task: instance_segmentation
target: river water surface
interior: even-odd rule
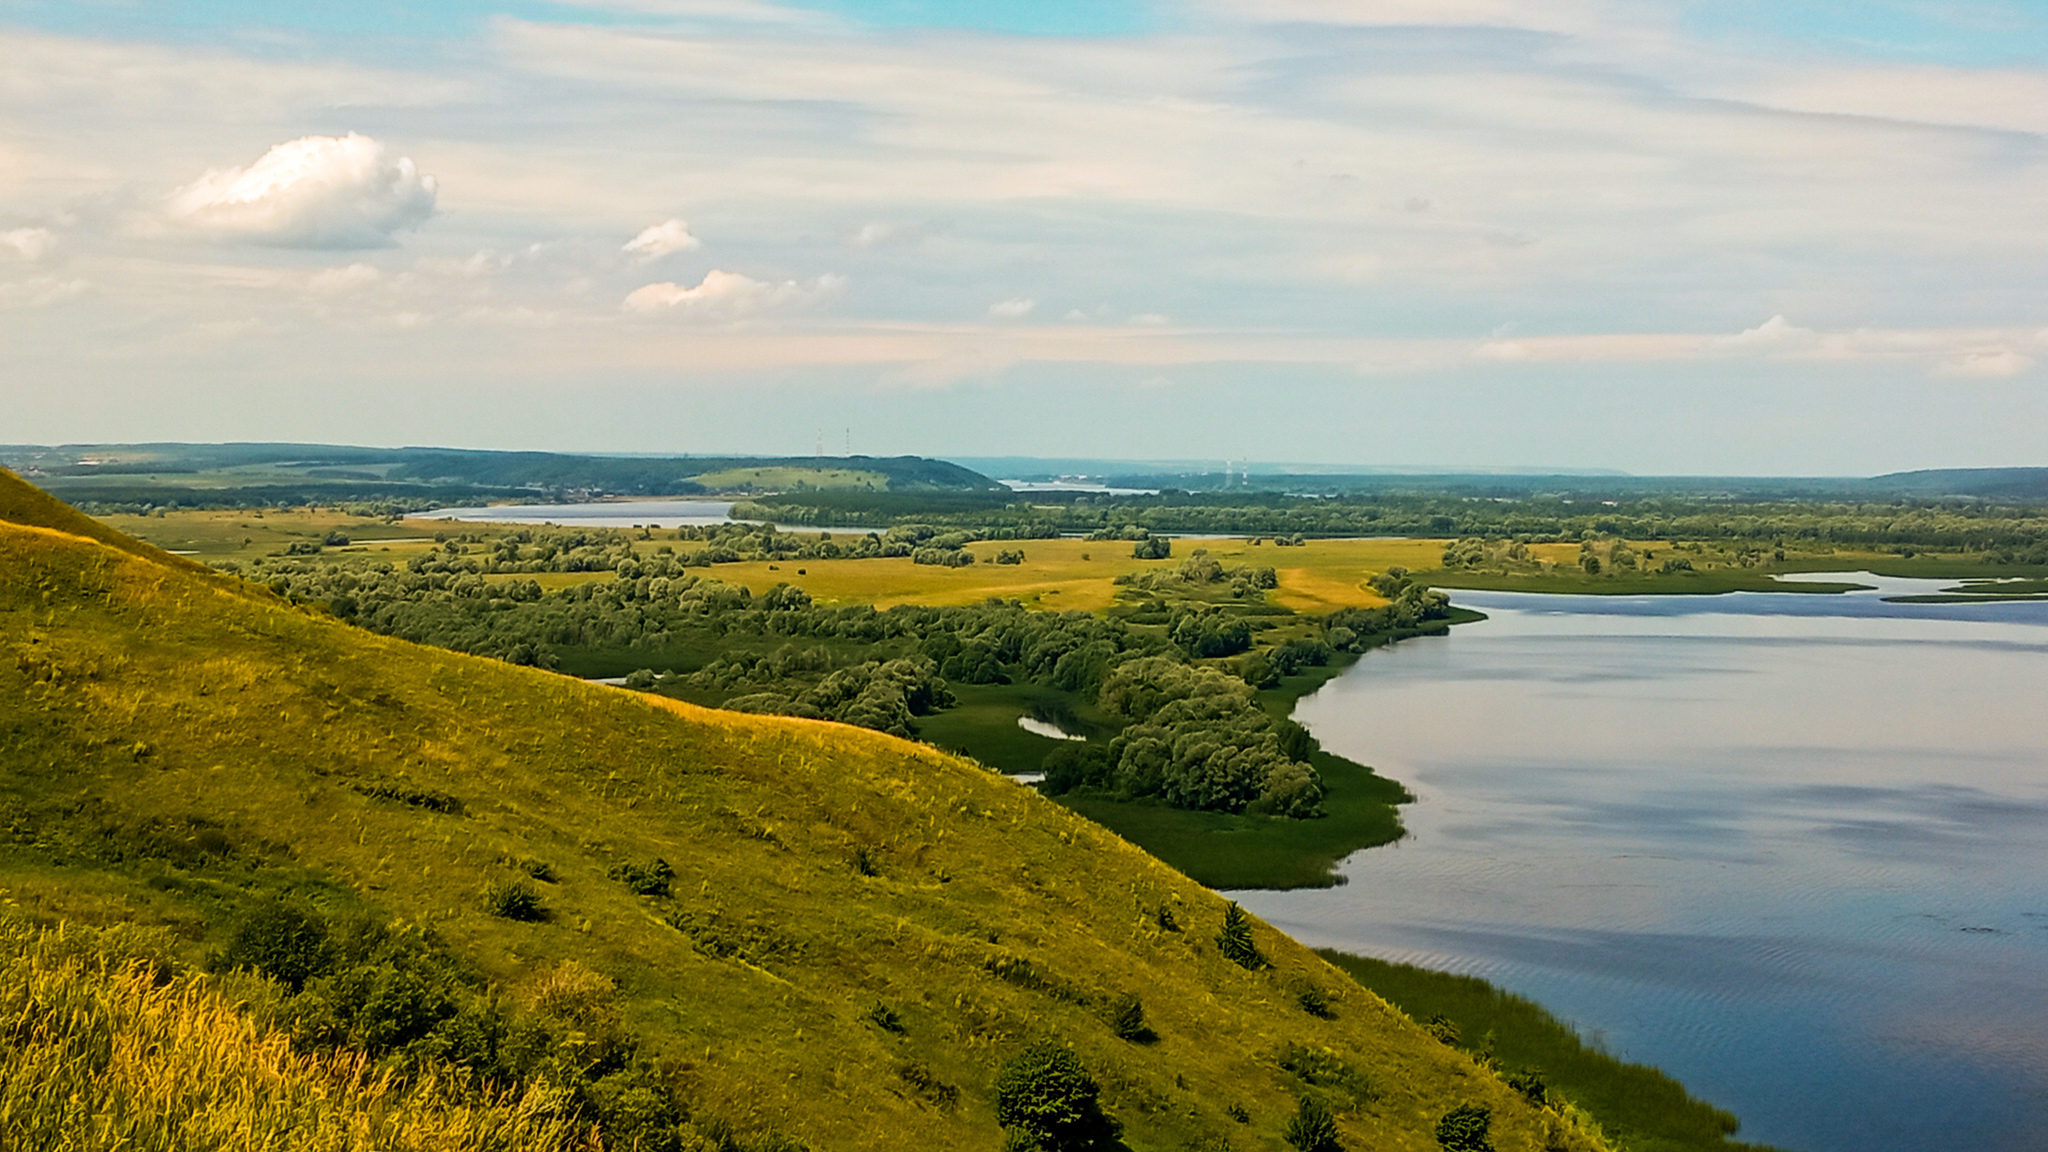
[[[1249,909],[1310,943],[1477,975],[1537,1000],[1617,1055],[1660,1066],[1743,1120],[1742,1138],[1812,1152],[2048,1149],[2048,603],[1900,605],[1880,596],[1940,586],[1864,576],[1882,591],[1841,596],[1768,593],[1702,597],[1574,597],[1455,592],[1490,620],[1373,652],[1295,713],[1332,750],[1374,765],[1418,794],[1404,812],[1409,839],[1352,856],[1336,890],[1238,893]]]

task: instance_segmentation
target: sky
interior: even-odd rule
[[[2048,3],[1753,0],[1036,0],[359,0],[352,2],[0,0],[0,443],[279,440],[620,452],[746,452],[1277,460],[1386,466],[1615,468],[1643,474],[1864,475],[1911,468],[2048,464]]]

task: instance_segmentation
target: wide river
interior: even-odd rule
[[[1659,1066],[1743,1120],[1742,1138],[1809,1152],[2048,1149],[2048,603],[1904,605],[1880,597],[1942,585],[1862,576],[1882,591],[1839,596],[1778,593],[1633,598],[1454,593],[1454,602],[1489,613],[1490,620],[1373,652],[1300,706],[1297,714],[1327,746],[1407,783],[1419,800],[1404,810],[1408,839],[1352,856],[1337,889],[1237,894],[1255,912],[1306,942],[1480,976],[1540,1002],[1612,1053]]]

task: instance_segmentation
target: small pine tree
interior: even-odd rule
[[[1334,1119],[1326,1105],[1315,1096],[1303,1096],[1299,1102],[1296,1114],[1288,1123],[1282,1137],[1289,1146],[1301,1152],[1343,1152]]]
[[[1217,940],[1219,948],[1226,958],[1249,970],[1259,970],[1268,966],[1268,962],[1257,947],[1252,935],[1249,918],[1237,903],[1231,901],[1226,910],[1222,928]]]
[[[1436,1139],[1443,1152],[1495,1152],[1490,1139],[1490,1109],[1484,1106],[1465,1104],[1451,1110],[1440,1119],[1435,1130]]]
[[[1152,1043],[1158,1039],[1158,1035],[1147,1023],[1141,1001],[1136,995],[1123,995],[1111,1007],[1110,1020],[1112,1029],[1119,1038],[1136,1043]]]

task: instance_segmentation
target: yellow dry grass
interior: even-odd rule
[[[1169,570],[1201,548],[1226,565],[1273,566],[1281,578],[1272,600],[1305,612],[1327,612],[1349,606],[1371,607],[1385,602],[1364,583],[1370,575],[1397,564],[1414,570],[1437,566],[1443,541],[1396,539],[1331,540],[1284,548],[1240,538],[1175,540],[1173,558],[1165,561],[1136,561],[1130,542],[1069,539],[979,542],[968,547],[981,561],[965,569],[917,565],[906,559],[734,563],[715,567],[710,574],[760,593],[780,582],[795,585],[828,602],[872,604],[881,608],[904,604],[939,606],[976,604],[989,597],[1013,598],[1042,609],[1099,611],[1114,602],[1116,576]],[[991,563],[998,550],[1023,550],[1027,560],[1018,566]]]
[[[39,930],[11,921],[0,928],[0,1145],[50,1152],[146,1152],[227,1147],[253,1152],[518,1152],[530,1149],[596,1148],[559,1101],[550,1101],[544,1086],[515,1099],[501,1098],[431,1074],[401,1081],[357,1054],[299,1052],[286,1034],[259,1026],[206,977],[185,977],[164,985],[154,964],[71,954],[81,948],[77,930]]]

